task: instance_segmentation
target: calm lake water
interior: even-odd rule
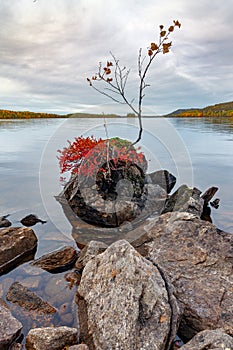
[[[45,225],[37,224],[33,228],[39,240],[36,257],[59,248],[65,245],[75,245],[72,235],[72,227],[67,220],[59,203],[55,200],[54,196],[59,194],[62,189],[59,179],[60,175],[57,158],[57,149],[61,149],[67,145],[67,140],[73,140],[75,136],[90,135],[106,138],[106,131],[103,120],[97,119],[80,119],[70,118],[63,119],[0,120],[0,177],[1,181],[0,196],[0,215],[10,214],[9,218],[15,226],[21,226],[20,221],[25,215],[32,213],[48,221]],[[215,197],[220,198],[220,206],[218,210],[212,209],[212,218],[217,227],[228,232],[233,232],[233,118],[170,118],[144,118],[144,132],[140,146],[145,153],[149,162],[149,172],[160,169],[167,169],[177,177],[177,183],[175,189],[180,185],[185,183],[190,186],[194,186],[204,191],[211,186],[217,186],[219,190]],[[135,140],[137,136],[137,120],[131,119],[107,119],[107,131],[109,137],[117,136],[131,140]],[[36,272],[26,263],[0,278],[0,297],[5,297],[6,290],[13,281],[22,279],[35,277]],[[34,290],[48,301],[50,296],[46,291],[45,281],[51,279],[50,275],[43,272],[43,279],[34,285]],[[66,321],[57,319],[57,324],[73,325],[76,320],[70,320],[68,315]],[[58,274],[52,278],[59,280],[64,284],[64,274]],[[51,300],[51,304],[59,308],[65,302],[61,299],[60,304]],[[71,290],[65,299],[73,298]],[[29,327],[22,318],[25,328]]]
[[[73,140],[76,135],[92,135],[105,138],[106,132],[101,119],[80,119],[70,118],[68,119],[60,119],[0,120],[0,174],[1,180],[0,215],[11,214],[10,218],[14,225],[20,225],[19,221],[24,216],[30,213],[34,213],[47,220],[49,224],[33,226],[39,235],[43,234],[41,240],[45,240],[47,234],[54,233],[53,242],[45,244],[41,241],[38,251],[39,256],[40,254],[60,246],[60,242],[64,236],[64,242],[72,239],[70,232],[70,225],[65,218],[60,206],[53,197],[61,191],[62,187],[59,181],[60,177],[57,158],[57,149],[61,149],[67,145],[67,140]],[[140,144],[149,161],[149,172],[162,168],[168,170],[177,177],[177,184],[175,188],[184,183],[190,186],[195,186],[204,191],[211,186],[218,186],[219,190],[216,195],[221,200],[219,210],[212,210],[212,217],[215,224],[220,228],[229,232],[233,232],[233,129],[233,118],[227,118],[169,118],[145,118],[143,122],[145,130]],[[135,140],[137,133],[137,120],[127,119],[107,119],[107,126],[109,137],[118,136],[131,140]]]

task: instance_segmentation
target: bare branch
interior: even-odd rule
[[[113,62],[107,62],[107,66],[103,68],[101,61],[99,64],[98,74],[91,79],[87,78],[90,85],[92,87],[98,92],[116,102],[122,104],[127,104],[137,117],[139,122],[139,131],[137,139],[132,145],[136,144],[141,138],[143,130],[142,123],[142,102],[145,96],[144,90],[151,85],[146,83],[146,77],[150,67],[156,56],[161,53],[168,53],[173,43],[167,41],[176,26],[180,28],[181,24],[176,20],[173,25],[170,26],[166,32],[163,25],[160,26],[160,31],[158,45],[153,42],[148,50],[148,56],[142,58],[142,48],[139,49],[138,58],[139,91],[138,98],[137,108],[133,107],[134,99],[129,101],[126,95],[126,88],[130,71],[129,69],[127,70],[125,66],[121,67],[117,58],[110,52]],[[110,92],[109,93],[99,89],[94,86],[94,81],[102,81],[110,86],[104,89]],[[114,94],[119,96],[122,99],[114,98]],[[146,63],[146,57],[149,59]]]
[[[109,94],[105,93],[104,91],[100,90],[93,85],[92,84],[92,88],[101,94],[105,96],[106,96],[111,99],[115,102],[119,103],[120,104],[124,104],[126,103],[116,99]]]

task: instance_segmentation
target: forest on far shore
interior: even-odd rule
[[[134,118],[136,114],[130,113],[129,113],[125,116],[121,116],[114,114],[100,114],[80,113],[71,113],[63,115],[56,114],[50,113],[38,112],[22,111],[2,110],[0,108],[0,119],[22,119],[43,118],[71,118],[69,117],[78,118],[117,118],[121,117]]]
[[[183,109],[179,109],[167,115],[167,117],[233,117],[233,102],[228,102],[224,103],[221,103],[210,106],[208,106],[202,109],[197,108]]]
[[[44,118],[136,118],[136,115],[133,113],[129,113],[125,116],[121,116],[116,114],[103,114],[105,113],[100,114],[82,113],[71,113],[63,115],[56,114],[50,113],[38,112],[22,111],[0,110],[0,119],[21,119]],[[169,114],[162,116],[165,117],[233,117],[233,102],[228,102],[224,103],[220,103],[200,109],[201,108],[179,109]],[[160,117],[158,116],[143,116],[146,117]]]

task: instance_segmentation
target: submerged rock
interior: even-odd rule
[[[76,251],[73,247],[69,246],[68,247],[64,247],[51,253],[44,255],[30,264],[37,266],[49,272],[54,272],[52,273],[65,271],[67,270],[73,266],[77,258],[77,253]]]
[[[32,229],[28,228],[8,228],[0,230],[0,275],[5,272],[17,265],[21,261],[27,257],[34,255],[37,245],[37,238]]]
[[[138,254],[132,246],[126,240],[121,240],[114,243],[103,253],[90,260],[85,266],[79,287],[77,296],[79,308],[80,334],[81,339],[89,346],[90,350],[97,349],[105,350],[114,349],[120,350],[137,349],[147,350],[156,349],[166,349],[170,343],[170,336],[176,329],[177,325],[174,321],[173,317],[177,314],[177,309],[173,308],[174,300],[171,302],[172,297],[169,293],[165,282],[156,266]]]
[[[22,285],[18,282],[14,282],[9,289],[7,293],[6,298],[7,300],[20,306],[28,310],[36,310],[36,312],[46,314],[51,314],[56,312],[56,309],[43,300],[33,292],[32,292],[27,288]]]
[[[71,328],[63,326],[64,327],[55,327],[39,328],[31,329],[28,334],[26,338],[26,346],[27,350],[62,350],[66,346],[77,344],[78,340],[78,330],[75,328]]]
[[[15,340],[19,337],[21,333],[22,325],[17,319],[13,317],[10,311],[7,306],[0,302],[0,349],[3,350],[8,350],[9,347],[13,342]]]
[[[164,272],[168,275],[171,282],[174,287],[174,293],[179,302],[183,306],[184,311],[180,326],[179,332],[182,338],[188,340],[192,338],[196,333],[206,329],[222,328],[233,334],[233,291],[232,287],[233,283],[232,264],[233,266],[233,235],[221,232],[213,224],[203,221],[198,217],[190,213],[184,212],[174,212],[164,214],[149,223],[141,224],[141,236],[131,244],[144,256],[147,256],[155,263],[159,265]]]

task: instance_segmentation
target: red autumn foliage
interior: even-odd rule
[[[60,171],[62,173],[69,171],[71,171],[71,173],[76,172],[76,170],[80,164],[82,160],[86,156],[88,152],[100,142],[103,140],[99,139],[95,139],[93,136],[84,138],[85,137],[79,136],[81,137],[76,137],[74,142],[73,140],[72,144],[68,139],[69,146],[64,148],[62,149],[64,150],[59,150],[57,151],[61,154],[58,157],[59,161]]]
[[[141,169],[146,170],[147,163],[143,152],[138,152],[134,147],[130,146],[129,142],[118,138],[107,140],[97,139],[92,136],[90,137],[85,137],[81,136],[76,138],[72,143],[68,140],[69,146],[62,150],[58,150],[61,156],[58,156],[60,169],[61,174],[68,171],[72,174],[77,173],[84,176],[95,176],[99,170],[103,172],[107,173],[109,167],[104,167],[102,166],[108,162],[113,169],[121,161],[125,162],[125,164],[129,163],[133,163],[139,166]]]

